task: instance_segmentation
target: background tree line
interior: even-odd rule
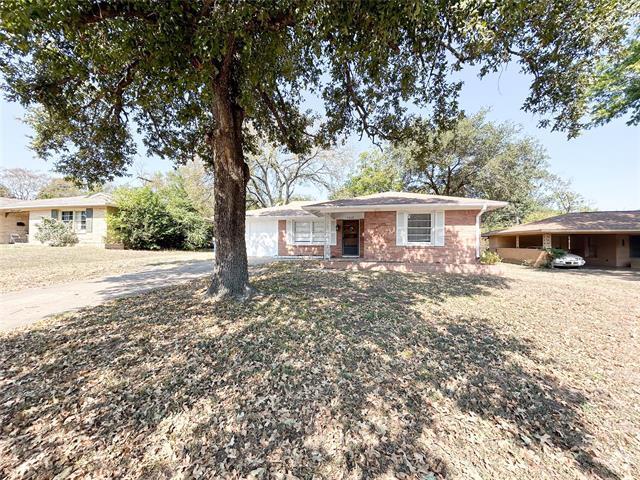
[[[547,153],[538,140],[521,134],[521,127],[512,123],[497,123],[487,120],[487,111],[482,111],[473,115],[461,117],[447,128],[441,128],[424,120],[415,120],[402,140],[363,153],[355,164],[345,149],[317,149],[306,155],[296,155],[265,141],[259,143],[247,156],[251,175],[247,187],[247,208],[261,208],[284,204],[300,199],[319,200],[319,191],[325,191],[332,198],[344,198],[389,191],[405,191],[431,194],[482,198],[507,201],[509,206],[484,216],[484,229],[492,229],[536,220],[557,214],[592,209],[584,197],[572,189],[569,181],[550,172]],[[119,208],[110,218],[110,234],[129,248],[148,249],[171,248],[194,249],[211,248],[214,232],[212,220],[214,213],[213,172],[197,157],[167,174],[139,172],[137,176],[142,186],[97,186],[92,189],[82,188],[70,181],[23,169],[4,169],[0,175],[1,195],[24,199],[72,196],[108,190],[112,192]]]
[[[345,198],[392,190],[441,195],[482,198],[509,202],[509,206],[484,216],[484,228],[503,227],[539,219],[556,214],[588,210],[592,208],[582,195],[572,190],[570,182],[550,172],[547,153],[538,140],[521,134],[521,127],[512,123],[496,123],[487,120],[485,110],[470,116],[462,116],[449,128],[443,129],[424,120],[417,120],[404,138],[381,149],[363,153],[355,170],[340,188],[332,192],[331,198]]]

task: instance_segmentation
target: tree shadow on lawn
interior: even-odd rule
[[[419,306],[436,306],[451,297],[490,296],[495,289],[508,288],[507,280],[497,277],[450,275],[326,272],[299,265],[275,265],[263,269],[253,284],[263,293],[250,304],[210,304],[203,295],[205,282],[159,290],[79,312],[60,321],[0,337],[0,424],[0,472],[7,478],[18,477],[27,466],[37,477],[54,476],[69,467],[79,475],[139,477],[268,477],[287,473],[302,478],[376,478],[383,475],[408,478],[447,477],[448,467],[431,449],[439,427],[435,410],[454,405],[461,411],[506,424],[516,442],[530,439],[530,448],[538,448],[536,438],[547,438],[555,447],[572,452],[579,468],[606,478],[617,478],[615,473],[595,461],[588,449],[588,433],[578,411],[587,400],[581,393],[560,385],[554,378],[525,370],[517,359],[537,360],[529,342],[500,333],[478,316],[431,315]]]

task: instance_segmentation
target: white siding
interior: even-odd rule
[[[245,228],[245,239],[248,256],[265,257],[276,256],[278,253],[278,223],[277,219],[263,219],[247,218]]]

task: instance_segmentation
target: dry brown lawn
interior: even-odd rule
[[[52,319],[0,337],[0,478],[78,478],[471,479],[521,479],[639,478],[640,468],[640,274],[589,272],[536,271],[509,265],[505,277],[324,271],[311,264],[273,264],[254,271],[253,281],[260,294],[248,304],[211,304],[204,295],[205,281],[163,289]]]
[[[56,247],[33,245],[0,245],[0,293],[21,290],[27,288],[48,286],[72,281],[133,272],[176,262],[199,260],[213,260],[213,252],[157,251],[114,250],[88,246]]]

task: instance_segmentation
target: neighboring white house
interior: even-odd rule
[[[107,223],[106,219],[108,211],[116,206],[110,195],[103,193],[97,193],[91,195],[35,200],[19,200],[0,197],[0,243],[39,243],[35,238],[37,226],[43,218],[55,218],[68,224],[77,234],[80,244],[102,246],[106,245],[107,229]]]

